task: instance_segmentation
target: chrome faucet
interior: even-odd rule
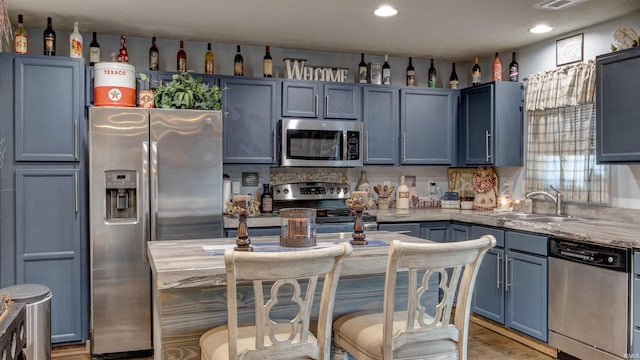
[[[534,191],[526,194],[525,197],[528,199],[538,195],[541,195],[550,199],[555,203],[556,210],[555,211],[556,215],[562,216],[564,215],[563,200],[564,195],[558,190],[555,187],[551,186],[549,187],[557,194],[554,196],[549,193],[545,191]]]

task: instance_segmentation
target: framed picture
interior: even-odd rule
[[[573,63],[583,61],[583,42],[584,34],[580,33],[572,36],[557,40],[556,43],[556,62],[557,66],[560,66]]]

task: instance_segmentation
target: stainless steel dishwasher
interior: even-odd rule
[[[549,344],[559,349],[558,359],[571,359],[578,358],[583,360],[600,359],[624,359],[629,349],[629,319],[630,249],[620,248],[551,238],[549,244]]]

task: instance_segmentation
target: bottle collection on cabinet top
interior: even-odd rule
[[[267,44],[265,52],[265,55],[263,59],[263,77],[273,77],[273,67],[272,58],[270,54],[270,48]]]
[[[436,70],[434,66],[434,60],[430,58],[430,66],[428,70],[428,87],[431,88],[437,88],[436,84],[437,80]]]
[[[78,29],[78,22],[74,22],[74,29],[69,38],[70,57],[75,58],[83,58],[83,38]]]
[[[120,46],[119,51],[117,55],[117,61],[120,62],[128,63],[129,58],[128,56],[128,52],[126,46],[126,35],[122,33],[120,40]]]
[[[412,63],[412,57],[409,57],[409,64],[406,71],[406,85],[409,86],[413,86],[415,87],[417,85],[415,79],[415,70]]]
[[[382,81],[383,85],[391,85],[391,70],[390,66],[388,62],[388,55],[385,55],[385,61],[382,67]]]
[[[234,75],[237,76],[244,76],[243,73],[243,58],[240,51],[240,45],[237,45],[237,49],[236,54],[234,58]]]
[[[213,74],[214,72],[214,55],[211,49],[211,43],[207,43],[207,52],[205,53],[204,60],[204,73],[207,74]]]
[[[14,52],[17,54],[28,54],[28,35],[24,27],[23,22],[23,15],[19,13],[18,18],[18,23],[17,27],[15,31],[14,40]]]
[[[149,50],[149,70],[159,70],[159,50],[156,43],[156,37],[152,37],[152,42],[151,46]]]
[[[452,63],[452,70],[449,81],[449,88],[452,89],[458,89],[459,85],[459,80],[456,71],[455,67],[455,63],[456,62]]]
[[[184,49],[184,44],[183,40],[180,40],[180,46],[176,56],[177,71],[180,72],[186,72],[187,70],[187,55],[185,50]]]
[[[43,43],[44,55],[51,56],[55,56],[56,52],[56,35],[53,29],[52,24],[52,18],[48,16],[47,21],[47,26],[43,34]]]
[[[364,53],[361,53],[361,60],[358,67],[358,82],[361,83],[367,83],[367,74],[368,68],[367,70],[367,65],[364,59]]]
[[[97,40],[97,33],[93,31],[92,36],[92,40],[89,46],[89,63],[92,67],[96,63],[100,62],[100,48],[99,44]]]
[[[516,60],[516,52],[512,52],[512,60],[510,64],[509,65],[509,81],[518,82],[519,74],[519,66],[517,61]]]
[[[478,63],[478,57],[475,57],[475,63],[472,69],[472,86],[479,86],[481,83],[481,69]]]
[[[494,61],[492,65],[492,81],[501,81],[502,75],[502,66],[501,62],[499,58],[499,53],[497,52],[496,51]]]

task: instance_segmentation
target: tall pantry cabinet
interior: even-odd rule
[[[88,301],[86,203],[84,176],[85,172],[86,126],[83,91],[84,75],[84,62],[80,59],[24,55],[0,54],[0,129],[0,287],[26,283],[35,283],[48,286],[52,293],[51,322],[52,343],[78,342],[86,340],[88,324]]]

